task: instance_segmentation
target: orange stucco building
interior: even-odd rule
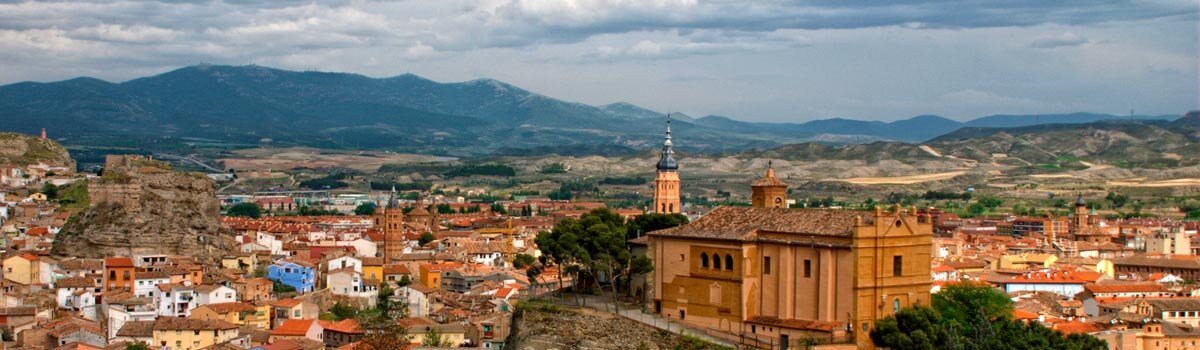
[[[105,268],[104,291],[107,292],[115,290],[119,290],[134,291],[134,283],[135,267],[131,259],[127,257],[109,257],[105,259]]]
[[[777,206],[776,195],[786,196],[786,186],[777,180],[770,169],[765,179],[773,191],[765,191],[754,207],[719,207],[691,224],[649,233],[649,251],[655,267],[650,283],[654,310],[664,316],[699,327],[737,335],[749,345],[789,343],[796,349],[808,338],[820,341],[853,342],[860,348],[872,348],[868,334],[876,320],[892,314],[904,306],[929,304],[931,287],[930,258],[932,247],[932,219],[912,208],[868,211],[824,209],[791,209]]]

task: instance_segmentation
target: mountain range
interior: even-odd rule
[[[0,129],[33,134],[46,127],[53,137],[67,144],[148,147],[185,143],[300,145],[329,148],[361,148],[457,155],[527,154],[533,152],[566,154],[635,152],[655,147],[662,139],[663,114],[625,102],[598,106],[559,100],[492,79],[443,84],[411,74],[380,79],[345,73],[287,71],[258,66],[197,65],[119,83],[84,77],[51,83],[21,82],[0,87]],[[835,118],[798,123],[747,122],[721,116],[692,117],[674,113],[674,129],[681,150],[704,152],[737,152],[803,142],[855,144],[879,141],[923,142],[965,128],[1007,128],[1046,124],[1091,123],[1106,120],[1174,120],[1178,116],[1122,116],[1088,113],[1042,115],[993,115],[962,122],[928,114],[892,122],[868,121]]]

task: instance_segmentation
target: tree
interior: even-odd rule
[[[380,311],[385,317],[390,314],[391,306],[391,298],[394,294],[394,290],[386,283],[383,283],[381,287],[378,292],[378,301],[377,299],[376,309]]]
[[[357,206],[354,210],[354,215],[367,216],[374,214],[375,210],[375,203],[366,202],[368,203],[363,203]]]
[[[973,317],[981,317],[987,320],[992,320],[1011,317],[1013,309],[1012,302],[1008,297],[997,289],[981,283],[961,282],[945,286],[939,293],[933,295],[932,304],[946,320],[955,321],[961,324],[965,324]]]
[[[260,218],[262,214],[262,208],[255,203],[244,202],[246,203],[240,203],[233,206],[228,209],[226,215],[229,216],[237,216],[255,218]]]
[[[403,326],[399,323],[388,318],[380,316],[360,321],[363,326],[364,334],[355,350],[383,350],[402,349],[409,348],[412,336],[408,335],[407,328]]]
[[[653,213],[648,213],[636,217],[628,223],[628,233],[639,236],[649,232],[684,225],[688,223],[688,218],[682,214],[676,213],[669,214]],[[628,237],[632,239],[637,237]]]
[[[54,199],[58,197],[58,187],[54,185],[49,182],[45,182],[42,189],[42,193],[45,194],[48,199]]]
[[[513,260],[513,267],[519,269],[531,266],[537,261],[532,255],[524,254],[517,254]]]
[[[333,317],[335,321],[340,321],[345,319],[354,318],[360,311],[353,307],[349,306],[339,303],[337,303],[329,309],[329,312]]]
[[[566,219],[561,221],[550,231],[538,235],[536,241],[538,245],[551,261],[563,267],[563,272],[574,276],[576,287],[597,285],[603,288],[594,277],[601,275],[607,276],[609,286],[616,295],[619,283],[631,274],[642,272],[649,264],[649,260],[640,260],[645,257],[634,257],[626,243],[628,228],[623,217],[607,209],[596,209],[577,219]]]
[[[978,199],[978,203],[981,204],[989,209],[994,209],[998,207],[1003,204],[1003,201],[995,196],[988,195],[986,196],[982,196]]]
[[[538,282],[537,277],[541,275],[542,271],[542,266],[538,265],[532,265],[526,270],[526,274],[529,280],[530,285],[531,289],[531,296],[536,296],[536,290]]]
[[[873,343],[881,348],[902,349],[940,349],[945,348],[949,337],[945,327],[941,325],[942,318],[935,310],[925,307],[904,308],[896,314],[880,320],[876,323],[875,328],[871,330],[870,337]]]
[[[454,345],[450,340],[442,336],[438,330],[433,325],[428,325],[421,343],[422,346],[431,347],[450,347]]]
[[[1074,349],[1096,350],[1107,349],[1107,344],[1099,339],[1083,334],[1064,335],[1034,322],[1024,322],[1011,320],[1012,302],[999,290],[983,284],[961,283],[950,285],[934,296],[932,308],[920,306],[902,309],[896,314],[879,320],[869,336],[876,345],[884,348],[901,349]]]
[[[397,284],[401,287],[406,287],[412,284],[412,282],[411,278],[407,275],[402,275],[400,279]]]
[[[432,233],[426,232],[421,235],[418,240],[419,245],[424,245],[436,239],[436,238]]]
[[[125,345],[125,350],[149,350],[149,346],[146,343],[142,342],[130,342]]]
[[[972,203],[967,209],[967,213],[974,216],[978,216],[983,214],[987,212],[987,207],[980,203]]]
[[[492,213],[497,213],[503,215],[507,215],[508,213],[504,205],[503,205],[499,203],[493,203],[490,208]]]

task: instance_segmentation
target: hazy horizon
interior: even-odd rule
[[[202,63],[229,65],[255,64],[280,69],[355,73],[378,78],[410,73],[444,83],[492,78],[555,98],[595,105],[626,102],[658,111],[681,111],[693,116],[720,115],[748,121],[793,122],[832,118],[891,121],[930,113],[961,121],[985,115],[1088,112],[1113,114],[1176,115],[1200,108],[1197,47],[1200,5],[1192,1],[1126,2],[1073,6],[1039,2],[1010,3],[964,2],[949,7],[938,1],[906,1],[878,6],[858,1],[754,4],[684,0],[628,1],[493,1],[323,2],[278,1],[262,4],[246,1],[0,2],[0,86],[22,81],[55,81],[85,76],[118,82]]]

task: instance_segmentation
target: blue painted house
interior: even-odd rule
[[[308,263],[284,260],[280,260],[275,262],[267,268],[267,278],[295,288],[298,292],[305,293],[313,291],[315,282],[315,267]]]

